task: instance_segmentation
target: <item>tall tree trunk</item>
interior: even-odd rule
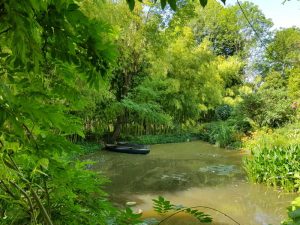
[[[125,116],[122,115],[118,116],[116,122],[114,126],[114,130],[110,141],[113,143],[117,141],[115,140],[118,140],[119,137],[121,132],[122,126],[124,121],[124,117]]]

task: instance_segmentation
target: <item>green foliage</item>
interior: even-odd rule
[[[296,225],[300,224],[300,196],[293,201],[291,205],[288,209],[288,215],[289,219],[288,219],[283,222],[282,221],[282,225]]]
[[[299,120],[300,118],[300,68],[295,68],[289,72],[288,84],[287,88],[289,97],[291,98],[293,102],[292,104],[292,108],[296,113],[296,120]]]
[[[104,148],[104,145],[101,143],[85,142],[81,142],[83,143],[76,143],[80,146],[81,150],[80,152],[76,152],[78,156],[78,154],[84,155],[89,153],[93,153],[94,152],[99,151]]]
[[[218,146],[222,147],[237,148],[241,146],[241,136],[242,134],[237,128],[233,121],[219,121],[217,122],[212,122],[207,124],[203,126],[203,129],[199,131],[200,138],[205,141],[207,141]]]
[[[110,217],[118,217],[118,211],[111,206],[106,199],[106,195],[99,187],[105,183],[106,179],[90,171],[85,170],[85,163],[70,158],[77,152],[81,152],[78,147],[67,140],[71,135],[84,136],[82,119],[77,116],[88,104],[81,96],[83,87],[87,88],[87,84],[98,86],[100,81],[109,74],[110,67],[113,63],[116,53],[115,49],[112,45],[114,29],[104,21],[94,20],[84,14],[81,7],[74,1],[30,1],[1,1],[1,29],[7,29],[0,35],[0,65],[1,69],[0,80],[0,159],[0,180],[1,224],[105,224]]]
[[[177,4],[178,0],[160,0],[162,10],[163,8],[164,10],[167,4],[168,2],[168,4],[172,10],[176,10],[177,8]],[[135,6],[135,2],[137,1],[134,0],[126,0],[127,3],[131,11],[132,10],[133,10]],[[202,7],[205,7],[207,4],[208,0],[199,0],[200,3]],[[223,3],[224,5],[226,2],[226,0],[221,0]],[[138,0],[141,2],[143,1]]]
[[[298,106],[298,82],[299,54],[299,29],[295,28],[289,28],[280,30],[276,32],[273,40],[268,44],[265,54],[266,59],[262,68],[262,78],[256,80],[260,80],[252,93],[243,96],[243,101],[239,103],[236,111],[238,115],[247,119],[257,130],[252,133],[250,137],[244,139],[243,147],[251,152],[251,156],[245,160],[245,167],[250,179],[256,182],[266,183],[273,186],[280,187],[289,191],[299,191],[299,141],[299,125],[297,120]],[[290,223],[285,224],[293,224],[293,219],[290,219]]]
[[[241,115],[245,116],[259,124],[261,124],[264,119],[262,110],[263,111],[264,109],[268,109],[265,105],[265,103],[264,103],[261,95],[256,93],[252,93],[243,97],[243,101],[238,105],[238,113]]]
[[[263,183],[277,187],[281,187],[289,191],[299,191],[300,189],[300,146],[298,145],[291,145],[285,148],[280,147],[268,148],[265,147],[255,151],[252,151],[251,157],[245,158],[245,168],[249,176],[254,182]]]
[[[171,201],[166,200],[161,196],[159,196],[158,199],[153,199],[153,206],[154,210],[160,214],[164,214],[177,207],[169,202]]]
[[[210,223],[212,222],[212,218],[208,215],[196,209],[194,209],[182,206],[177,206],[170,203],[171,202],[167,200],[160,196],[159,195],[158,199],[153,199],[154,204],[153,205],[154,210],[160,214],[165,214],[169,212],[173,212],[173,214],[177,214],[179,212],[183,212],[188,214],[192,216],[202,223]],[[170,217],[170,216],[164,219],[159,223],[158,224],[162,223],[163,221]]]
[[[204,223],[210,223],[212,222],[212,218],[208,215],[195,209],[187,208],[184,212],[191,215],[192,216],[198,220],[199,222]]]
[[[251,136],[247,139],[245,139],[243,144],[245,149],[251,150],[255,151],[264,148],[271,148],[271,149],[277,146],[279,147],[283,147],[284,148],[289,146],[290,145],[296,145],[300,144],[300,135],[299,122],[297,123],[289,124],[284,127],[279,128],[275,129],[269,129],[267,128],[259,129],[253,132]]]
[[[88,6],[89,10],[84,9],[86,13],[96,18],[107,19],[118,31],[116,43],[119,53],[116,64],[113,68],[107,89],[108,94],[103,98],[91,103],[90,110],[86,110],[86,128],[89,133],[89,137],[96,138],[104,133],[111,134],[113,140],[121,136],[136,136],[160,133],[171,133],[175,130],[181,132],[187,128],[197,124],[209,111],[213,111],[218,105],[225,104],[232,106],[236,105],[240,100],[240,86],[243,82],[243,76],[244,58],[255,41],[255,36],[242,16],[237,6],[224,7],[215,1],[208,1],[206,8],[199,11],[199,4],[189,2],[179,4],[177,9],[168,20],[164,19],[164,12],[159,10],[154,6],[145,13],[140,4],[135,4],[135,8],[132,12],[128,12],[128,6],[123,3],[107,3],[99,14],[95,8]],[[267,33],[270,23],[254,5],[250,4],[243,5],[251,12],[257,29],[262,33]],[[167,5],[168,1],[161,1],[162,6]],[[215,19],[216,14],[222,18]],[[117,12],[111,15],[111,11]],[[248,35],[244,36],[246,30]]]
[[[200,0],[200,4],[204,7],[206,6],[208,1],[206,0]]]
[[[140,224],[144,221],[141,219],[142,215],[141,213],[134,213],[132,209],[128,207],[123,210],[118,218],[115,223],[111,223],[114,224],[130,224],[130,225]]]
[[[300,32],[299,28],[286,28],[288,29],[283,29],[276,32],[274,39],[268,46],[266,52],[266,57],[271,66],[270,68],[283,73],[285,75],[287,75],[288,70],[293,68],[299,66],[300,46]]]
[[[281,128],[273,129],[275,130],[267,129],[261,129],[253,132],[251,137],[244,140],[243,147],[244,149],[251,150],[251,156],[245,160],[245,168],[251,180],[255,182],[260,182],[275,186],[280,187],[288,191],[299,191],[300,180],[298,172],[299,172],[299,161],[300,131],[298,122]]]
[[[210,42],[205,41],[198,45],[195,39],[195,37],[190,27],[177,28],[171,35],[174,35],[174,39],[170,44],[166,52],[167,58],[160,62],[165,62],[168,66],[165,72],[168,79],[171,79],[176,82],[175,84],[177,88],[174,92],[162,97],[161,99],[165,109],[174,119],[175,123],[180,124],[184,123],[189,120],[197,120],[199,117],[201,112],[213,107],[221,102],[222,94],[221,90],[222,82],[217,70],[215,62],[217,60],[210,48]]]
[[[195,13],[196,14],[192,19],[190,23],[194,31],[195,29],[195,36],[199,42],[208,37],[212,44],[213,51],[218,55],[224,56],[229,57],[227,56],[239,55],[245,58],[248,54],[248,50],[255,45],[257,41],[254,33],[252,29],[241,12],[238,5],[230,6],[225,8],[217,1],[209,1],[205,9],[197,9]],[[261,37],[267,37],[272,23],[271,21],[267,19],[257,6],[249,2],[245,2],[241,4],[245,11],[250,12],[248,16],[254,27]],[[194,8],[198,8],[196,4],[192,3]],[[182,16],[178,19],[184,20],[186,18]],[[191,7],[188,4],[187,7]],[[219,15],[216,18],[215,15]]]
[[[108,201],[101,187],[107,182],[105,178],[86,169],[88,162],[81,162],[75,159],[81,154],[99,149],[98,145],[80,146],[70,143],[85,139],[100,140],[100,135],[113,129],[123,135],[148,134],[150,130],[168,134],[159,136],[143,136],[134,139],[145,144],[187,141],[196,137],[189,129],[197,124],[207,112],[216,110],[219,119],[224,120],[203,127],[202,137],[223,147],[238,146],[243,132],[248,132],[249,127],[244,116],[233,118],[229,106],[215,108],[222,104],[235,105],[239,100],[239,87],[243,82],[244,60],[256,42],[253,34],[237,6],[223,7],[215,1],[200,0],[200,4],[207,9],[198,10],[199,4],[174,0],[161,0],[161,8],[169,6],[176,11],[171,18],[166,19],[157,8],[151,6],[148,11],[134,0],[106,3],[100,1],[50,0],[1,0],[0,5],[0,193],[0,208],[1,224],[140,224],[140,216],[129,209],[117,210]],[[297,59],[298,29],[277,32],[273,45],[268,46],[268,59],[274,62],[274,70],[278,71],[283,68],[283,74],[268,73],[256,96],[248,105],[246,97],[244,102],[248,111],[255,105],[254,115],[246,115],[261,125],[276,127],[288,122],[295,111],[289,108],[291,101],[298,101],[297,67],[292,63]],[[248,10],[259,34],[267,34],[271,24],[253,4],[244,3],[243,7]],[[180,208],[185,212],[192,215],[202,222],[211,222],[210,216],[190,208]],[[156,204],[165,207],[161,212],[176,210],[175,206],[160,197]],[[282,57],[277,54],[282,43],[290,49]],[[284,39],[290,33],[296,40]],[[178,135],[167,135],[175,131]]]
[[[169,115],[164,114],[163,110],[162,110],[160,105],[154,102],[143,103],[141,102],[133,102],[132,100],[128,99],[124,99],[121,103],[125,110],[128,112],[132,113],[135,118],[139,118],[142,120],[147,119],[145,120],[150,121],[157,124],[163,124],[167,125],[171,123],[171,119]]]
[[[243,101],[240,105],[240,113],[247,117],[251,119],[260,126],[268,126],[273,128],[282,126],[287,123],[293,121],[295,113],[295,111],[292,107],[292,100],[288,96],[286,84],[286,80],[277,72],[271,72],[265,79],[263,83],[260,87],[257,92],[244,96]]]
[[[288,84],[288,93],[292,100],[299,101],[300,97],[300,68],[292,70],[291,70],[289,75]]]
[[[227,120],[230,116],[232,111],[232,108],[228,105],[223,105],[216,107],[215,112],[217,119],[223,120]]]
[[[104,223],[110,217],[117,216],[117,212],[106,200],[106,194],[98,187],[104,184],[107,180],[93,172],[85,170],[86,162],[80,162],[76,160],[70,160],[67,154],[53,156],[52,158],[39,158],[33,155],[29,158],[27,153],[17,157],[15,162],[8,156],[4,154],[1,158],[5,161],[6,168],[1,165],[1,171],[6,170],[6,174],[1,172],[1,186],[2,190],[7,192],[6,187],[10,188],[10,194],[0,201],[5,200],[2,210],[6,216],[2,224],[34,224],[38,221],[43,221],[45,217],[44,209],[50,215],[53,224],[92,224],[101,221]],[[14,166],[23,163],[22,170],[18,167]],[[76,149],[76,145],[71,145],[70,148]],[[27,211],[32,215],[26,217]],[[8,175],[14,178],[9,180]],[[30,210],[26,207],[30,206]]]
[[[189,133],[181,133],[177,134],[164,134],[158,135],[160,134],[154,135],[146,135],[134,137],[129,137],[125,138],[136,143],[143,144],[157,144],[172,143],[187,142],[189,141],[198,139],[198,135],[197,134]]]

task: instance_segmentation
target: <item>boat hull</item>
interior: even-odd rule
[[[146,146],[134,144],[123,145],[125,144],[120,145],[108,144],[107,143],[106,148],[109,151],[121,153],[136,154],[147,154],[151,151],[150,150],[148,146]]]

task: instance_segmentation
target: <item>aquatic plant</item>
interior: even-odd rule
[[[300,145],[291,145],[287,147],[277,147],[271,148],[265,147],[259,150],[252,151],[251,156],[246,158],[244,161],[246,170],[250,179],[255,182],[260,183],[265,183],[272,186],[279,187],[289,191],[293,191],[297,192],[300,191],[300,173],[299,175],[300,167]]]

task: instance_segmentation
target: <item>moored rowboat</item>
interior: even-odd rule
[[[136,154],[147,154],[151,151],[150,150],[149,146],[141,145],[137,144],[125,143],[120,143],[116,144],[107,144],[105,145],[107,150],[115,152],[123,153]]]

